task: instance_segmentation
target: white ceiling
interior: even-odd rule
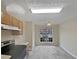
[[[16,17],[22,19],[20,20],[31,21],[38,24],[47,23],[49,21],[55,24],[60,24],[65,21],[68,20],[69,17],[71,20],[72,16],[76,21],[76,0],[2,0],[1,3],[2,8],[1,6],[2,11],[6,10],[6,7],[13,5],[16,7],[13,8],[12,6],[11,9],[7,9],[10,10],[8,12],[12,15]],[[59,13],[57,13],[55,14],[56,13],[52,14],[54,13],[50,14],[32,14],[30,10],[30,8],[53,8],[54,7],[63,7],[62,11]],[[17,8],[17,6],[20,6],[20,8]],[[21,14],[22,12],[26,12],[23,14]],[[20,11],[21,13],[17,13]],[[17,10],[18,11],[15,10],[16,8]]]

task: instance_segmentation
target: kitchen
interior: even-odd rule
[[[76,21],[77,23],[76,16],[76,1],[73,0],[71,3],[71,0],[63,0],[63,3],[62,0],[44,0],[1,0],[1,59],[40,59],[52,59],[52,58],[56,59],[60,58],[61,59],[76,59],[77,55],[76,44],[77,40],[76,42]],[[64,50],[64,52],[59,52],[62,50]],[[58,7],[56,8],[51,8],[53,7]],[[64,54],[62,54],[66,52],[68,53]]]
[[[27,50],[31,50],[32,48],[32,25],[31,27],[32,23],[30,22],[28,22],[20,20],[15,17],[10,15],[10,14],[7,13],[7,11],[3,11],[2,9],[1,14],[1,52],[2,56],[1,54],[2,59],[7,58],[11,59],[9,58],[14,59],[21,59],[25,58],[26,54],[28,55],[28,54]],[[20,56],[22,57],[19,57]]]
[[[16,18],[13,19],[10,18],[11,16],[8,15],[8,16],[3,14],[1,17],[3,18],[1,19],[1,23],[3,23],[1,24],[1,33],[2,35],[1,35],[2,37],[1,38],[2,40],[1,40],[1,52],[3,55],[13,55],[14,57],[17,56],[16,54],[21,54],[19,52],[22,52],[24,55],[23,56],[21,55],[22,57],[19,57],[20,55],[18,55],[18,59],[20,59],[20,58],[24,58],[26,55],[25,55],[26,54],[26,48],[28,46],[28,48],[30,48],[31,51],[31,44],[30,43],[31,43],[31,40],[24,42],[21,41],[24,40],[24,34],[27,35],[27,34],[30,34],[28,33],[26,34],[26,33],[23,33],[24,31],[23,30],[26,30],[23,27],[22,23],[20,23],[22,21],[18,22],[18,20],[16,20]],[[12,53],[15,53],[15,54],[10,54],[10,50],[13,51]],[[12,23],[8,21],[13,20]],[[27,37],[29,39],[29,38],[31,39],[30,37]],[[12,59],[16,59],[16,58],[12,58]],[[13,25],[13,22],[14,22],[14,25]],[[11,48],[11,45],[13,48]],[[27,30],[27,32],[29,31]],[[6,19],[8,19],[6,20]],[[19,25],[18,24],[19,23]],[[22,45],[24,45],[22,46]],[[13,49],[13,48],[15,48]],[[3,58],[5,58],[3,57]],[[14,20],[15,20],[15,21]],[[17,22],[16,21],[17,21]],[[18,22],[18,23],[17,22]],[[12,24],[12,25],[11,24]],[[19,26],[20,25],[20,26]],[[28,27],[27,27],[28,28]],[[26,36],[25,36],[26,37]],[[29,42],[30,42],[30,43]],[[24,47],[23,46],[24,46]],[[23,48],[22,47],[23,47]],[[11,49],[10,48],[11,48]],[[22,48],[22,49],[21,48]],[[12,49],[12,50],[11,49]],[[24,50],[25,50],[25,51]],[[15,53],[16,52],[16,53]],[[24,53],[25,53],[25,54]]]

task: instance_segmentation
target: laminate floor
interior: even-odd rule
[[[28,59],[77,59],[75,58],[74,58],[70,55],[65,52],[65,51],[58,47],[54,46],[37,46],[32,50],[34,51],[30,51]]]

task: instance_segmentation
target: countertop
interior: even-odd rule
[[[10,50],[6,53],[1,55],[10,55],[11,55],[11,58],[14,59],[18,58],[23,52],[25,49],[26,51],[26,45],[12,45],[14,46],[10,46]],[[7,56],[5,58],[8,58]],[[3,58],[5,57],[1,56],[3,57]]]
[[[30,43],[28,42],[24,43],[15,43],[15,45],[26,45],[26,46]]]
[[[1,55],[1,59],[10,59],[12,57],[9,55]]]
[[[24,45],[15,45],[13,48],[12,46],[9,52],[9,53],[12,57],[14,59],[18,57],[19,55],[20,57],[20,54],[24,51],[22,50],[26,49],[26,46]]]

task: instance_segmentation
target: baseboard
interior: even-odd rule
[[[72,56],[72,57],[76,58],[78,57],[74,55],[65,48],[62,46],[60,46],[63,50]]]

